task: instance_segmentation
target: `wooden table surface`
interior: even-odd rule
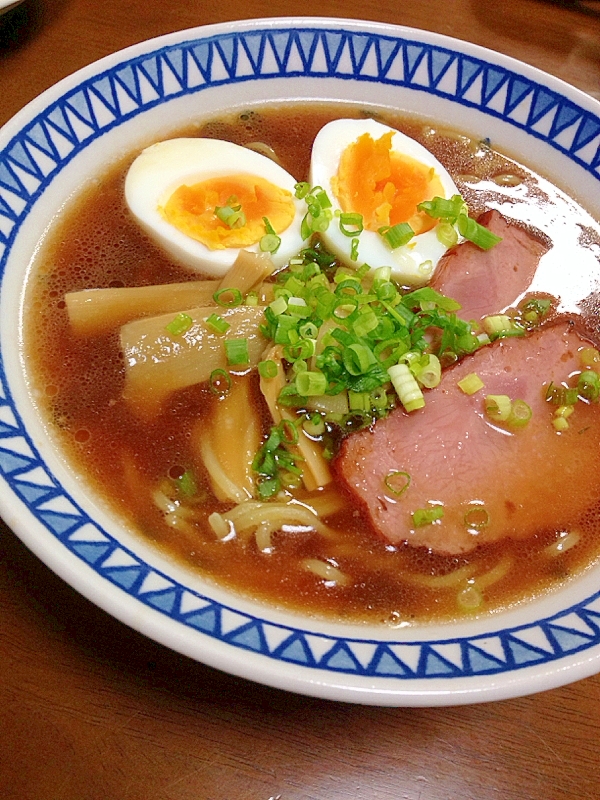
[[[295,696],[225,675],[176,654],[121,625],[74,592],[42,565],[3,524],[0,528],[0,798],[43,800],[321,800],[551,800],[600,798],[600,676],[531,697],[476,706],[434,709],[390,709],[347,705]],[[287,0],[251,0],[227,8],[213,0],[27,0],[0,18],[0,125],[55,81],[109,53],[142,40],[171,31],[230,19],[289,15],[291,8]],[[549,2],[534,0],[332,0],[327,5],[298,7],[298,13],[358,17],[431,29],[501,51],[553,73],[600,99],[600,2]]]

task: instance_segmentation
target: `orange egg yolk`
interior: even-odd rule
[[[163,206],[159,206],[159,211],[168,222],[180,231],[214,250],[229,248],[240,248],[252,245],[259,241],[266,231],[263,216],[267,218],[276,233],[281,233],[289,226],[295,216],[295,207],[291,193],[258,176],[246,175],[229,175],[210,179],[191,186],[183,185],[176,189]],[[234,203],[241,207],[244,217],[244,224],[236,224],[231,227],[216,215],[216,209]]]
[[[392,150],[393,131],[391,131],[375,141],[367,132],[346,147],[341,156],[337,174],[332,180],[332,187],[343,212],[353,212],[362,214],[364,227],[368,230],[376,231],[382,226],[388,226],[407,221],[416,233],[422,233],[432,228],[437,222],[423,212],[417,211],[417,205],[436,196],[444,196],[442,184],[434,168],[411,157]]]

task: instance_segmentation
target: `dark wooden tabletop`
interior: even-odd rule
[[[74,592],[34,557],[5,525],[0,524],[0,799],[5,800],[291,800],[549,800],[600,798],[600,676],[527,698],[475,706],[431,709],[396,709],[354,706],[295,696],[225,675],[170,651],[123,626]],[[0,18],[0,125],[55,81],[109,53],[147,38],[180,29],[243,17],[287,16],[292,12],[362,18],[426,28],[498,50],[545,69],[600,99],[600,2],[546,2],[539,0],[331,0],[325,5],[292,7],[284,0],[251,0],[230,6],[211,0],[27,0]]]

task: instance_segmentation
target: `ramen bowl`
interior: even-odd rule
[[[281,19],[243,21],[183,31],[145,42],[108,57],[63,80],[23,109],[0,132],[0,350],[0,511],[7,524],[40,559],[80,593],[124,623],[168,647],[215,668],[274,687],[340,701],[396,706],[443,705],[495,700],[552,688],[593,674],[600,669],[600,585],[598,568],[591,568],[561,588],[500,612],[456,622],[399,627],[352,624],[290,611],[242,597],[205,579],[161,554],[111,513],[57,448],[37,410],[26,373],[22,348],[24,286],[37,248],[56,215],[84,184],[141,143],[157,140],[194,119],[282,100],[360,103],[398,110],[463,130],[483,132],[501,149],[573,194],[593,216],[600,218],[600,104],[551,76],[497,53],[428,32],[377,23],[325,18]]]

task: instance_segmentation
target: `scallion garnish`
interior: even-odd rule
[[[230,228],[236,228],[243,227],[246,223],[246,217],[239,202],[238,198],[234,196],[230,196],[224,206],[215,206],[215,214],[219,220],[225,224]]]
[[[180,336],[189,330],[193,324],[193,319],[188,314],[181,312],[174,317],[173,320],[166,325],[166,329],[171,336]]]
[[[222,369],[216,369],[212,371],[209,380],[209,387],[212,392],[218,396],[222,397],[226,395],[231,388],[232,382],[229,373]]]
[[[295,184],[295,194],[296,198],[300,199],[304,199],[308,195],[310,191],[310,184],[307,182],[299,182]]]
[[[600,376],[595,372],[591,370],[587,370],[579,374],[577,386],[578,394],[584,399],[591,402],[597,402],[600,396]]]
[[[210,317],[205,318],[205,324],[213,331],[218,334],[223,334],[231,327],[229,323],[221,317],[214,313],[208,316]]]
[[[487,229],[465,214],[460,214],[457,220],[457,224],[458,232],[466,239],[470,241],[482,250],[489,250],[501,241],[502,237],[497,236]]]
[[[360,213],[350,212],[344,212],[339,215],[339,228],[341,233],[349,238],[358,236],[364,230],[363,217]]]
[[[306,397],[324,395],[327,388],[327,380],[325,375],[321,372],[306,370],[297,375],[296,380],[296,388],[299,395]]]
[[[480,377],[475,373],[470,373],[456,383],[464,394],[470,395],[474,394],[484,388],[484,384]]]
[[[412,514],[413,523],[415,527],[422,527],[433,523],[443,518],[444,514],[444,509],[440,506],[435,506],[430,508],[418,509]]]
[[[526,426],[532,417],[532,409],[523,399],[517,399],[512,402],[511,412],[507,421],[509,426],[515,428],[520,428]]]
[[[411,477],[409,473],[399,470],[391,470],[385,477],[384,482],[386,487],[397,497],[401,496],[406,492],[410,485],[411,481]]]
[[[489,513],[485,507],[481,505],[474,505],[468,509],[464,516],[464,522],[467,527],[478,531],[488,526],[490,521],[490,517]]]
[[[426,213],[433,218],[456,226],[461,236],[470,241],[483,250],[488,250],[502,240],[497,236],[468,216],[468,208],[463,198],[457,194],[448,199],[436,197],[429,201],[424,201],[417,206],[418,210]],[[442,234],[443,238],[450,235],[446,229]]]
[[[404,222],[391,226],[383,226],[378,229],[379,233],[386,242],[390,249],[395,249],[406,244],[415,236],[415,232],[409,224]]]
[[[286,474],[301,476],[301,470],[297,462],[302,460],[300,456],[287,449],[298,442],[298,432],[294,423],[284,420],[272,428],[266,440],[258,451],[252,462],[252,468],[258,475],[257,491],[261,500],[267,500],[279,492],[285,479]]]
[[[243,303],[243,296],[239,289],[235,288],[222,288],[213,294],[213,299],[217,305],[227,308],[237,307]]]
[[[259,244],[261,251],[273,254],[277,252],[281,244],[281,239],[273,228],[267,217],[266,216],[262,218],[265,225],[266,234],[261,237]]]
[[[248,342],[246,338],[237,338],[235,339],[229,339],[224,342],[228,364],[232,366],[248,365],[249,361]]]
[[[258,362],[258,371],[261,377],[266,378],[273,378],[277,376],[278,370],[277,363],[272,360],[269,359]]]
[[[198,489],[194,474],[191,470],[185,470],[175,481],[176,488],[181,494],[188,498],[193,497],[197,494]]]
[[[423,201],[417,207],[418,210],[424,212],[434,219],[439,219],[453,223],[455,223],[459,216],[467,214],[468,209],[466,204],[461,195],[457,194],[448,199],[444,198],[438,196],[429,201]]]
[[[416,380],[410,371],[409,367],[405,364],[398,364],[387,369],[387,371],[400,400],[406,411],[409,412],[422,408],[425,404],[423,394]]]
[[[484,402],[484,406],[486,414],[492,421],[499,422],[506,422],[511,414],[512,404],[510,397],[507,395],[486,395]]]
[[[480,342],[473,324],[458,317],[459,303],[427,286],[407,292],[393,283],[389,266],[371,270],[367,263],[357,269],[339,265],[334,256],[324,249],[317,236],[311,243],[278,274],[273,285],[274,300],[265,308],[261,333],[274,344],[281,346],[286,381],[276,400],[282,408],[297,409],[304,425],[310,398],[344,395],[349,408],[347,413],[323,411],[326,422],[346,430],[356,430],[387,414],[400,403],[409,413],[426,405],[424,392],[438,385],[442,368],[490,341],[486,333]],[[261,498],[276,493],[285,483],[282,472],[274,471],[274,457],[264,455],[257,492]],[[305,196],[308,217],[315,220],[324,212],[322,190],[309,188]],[[278,370],[261,362],[259,373],[263,379]],[[333,455],[335,436],[325,436],[325,450]]]

